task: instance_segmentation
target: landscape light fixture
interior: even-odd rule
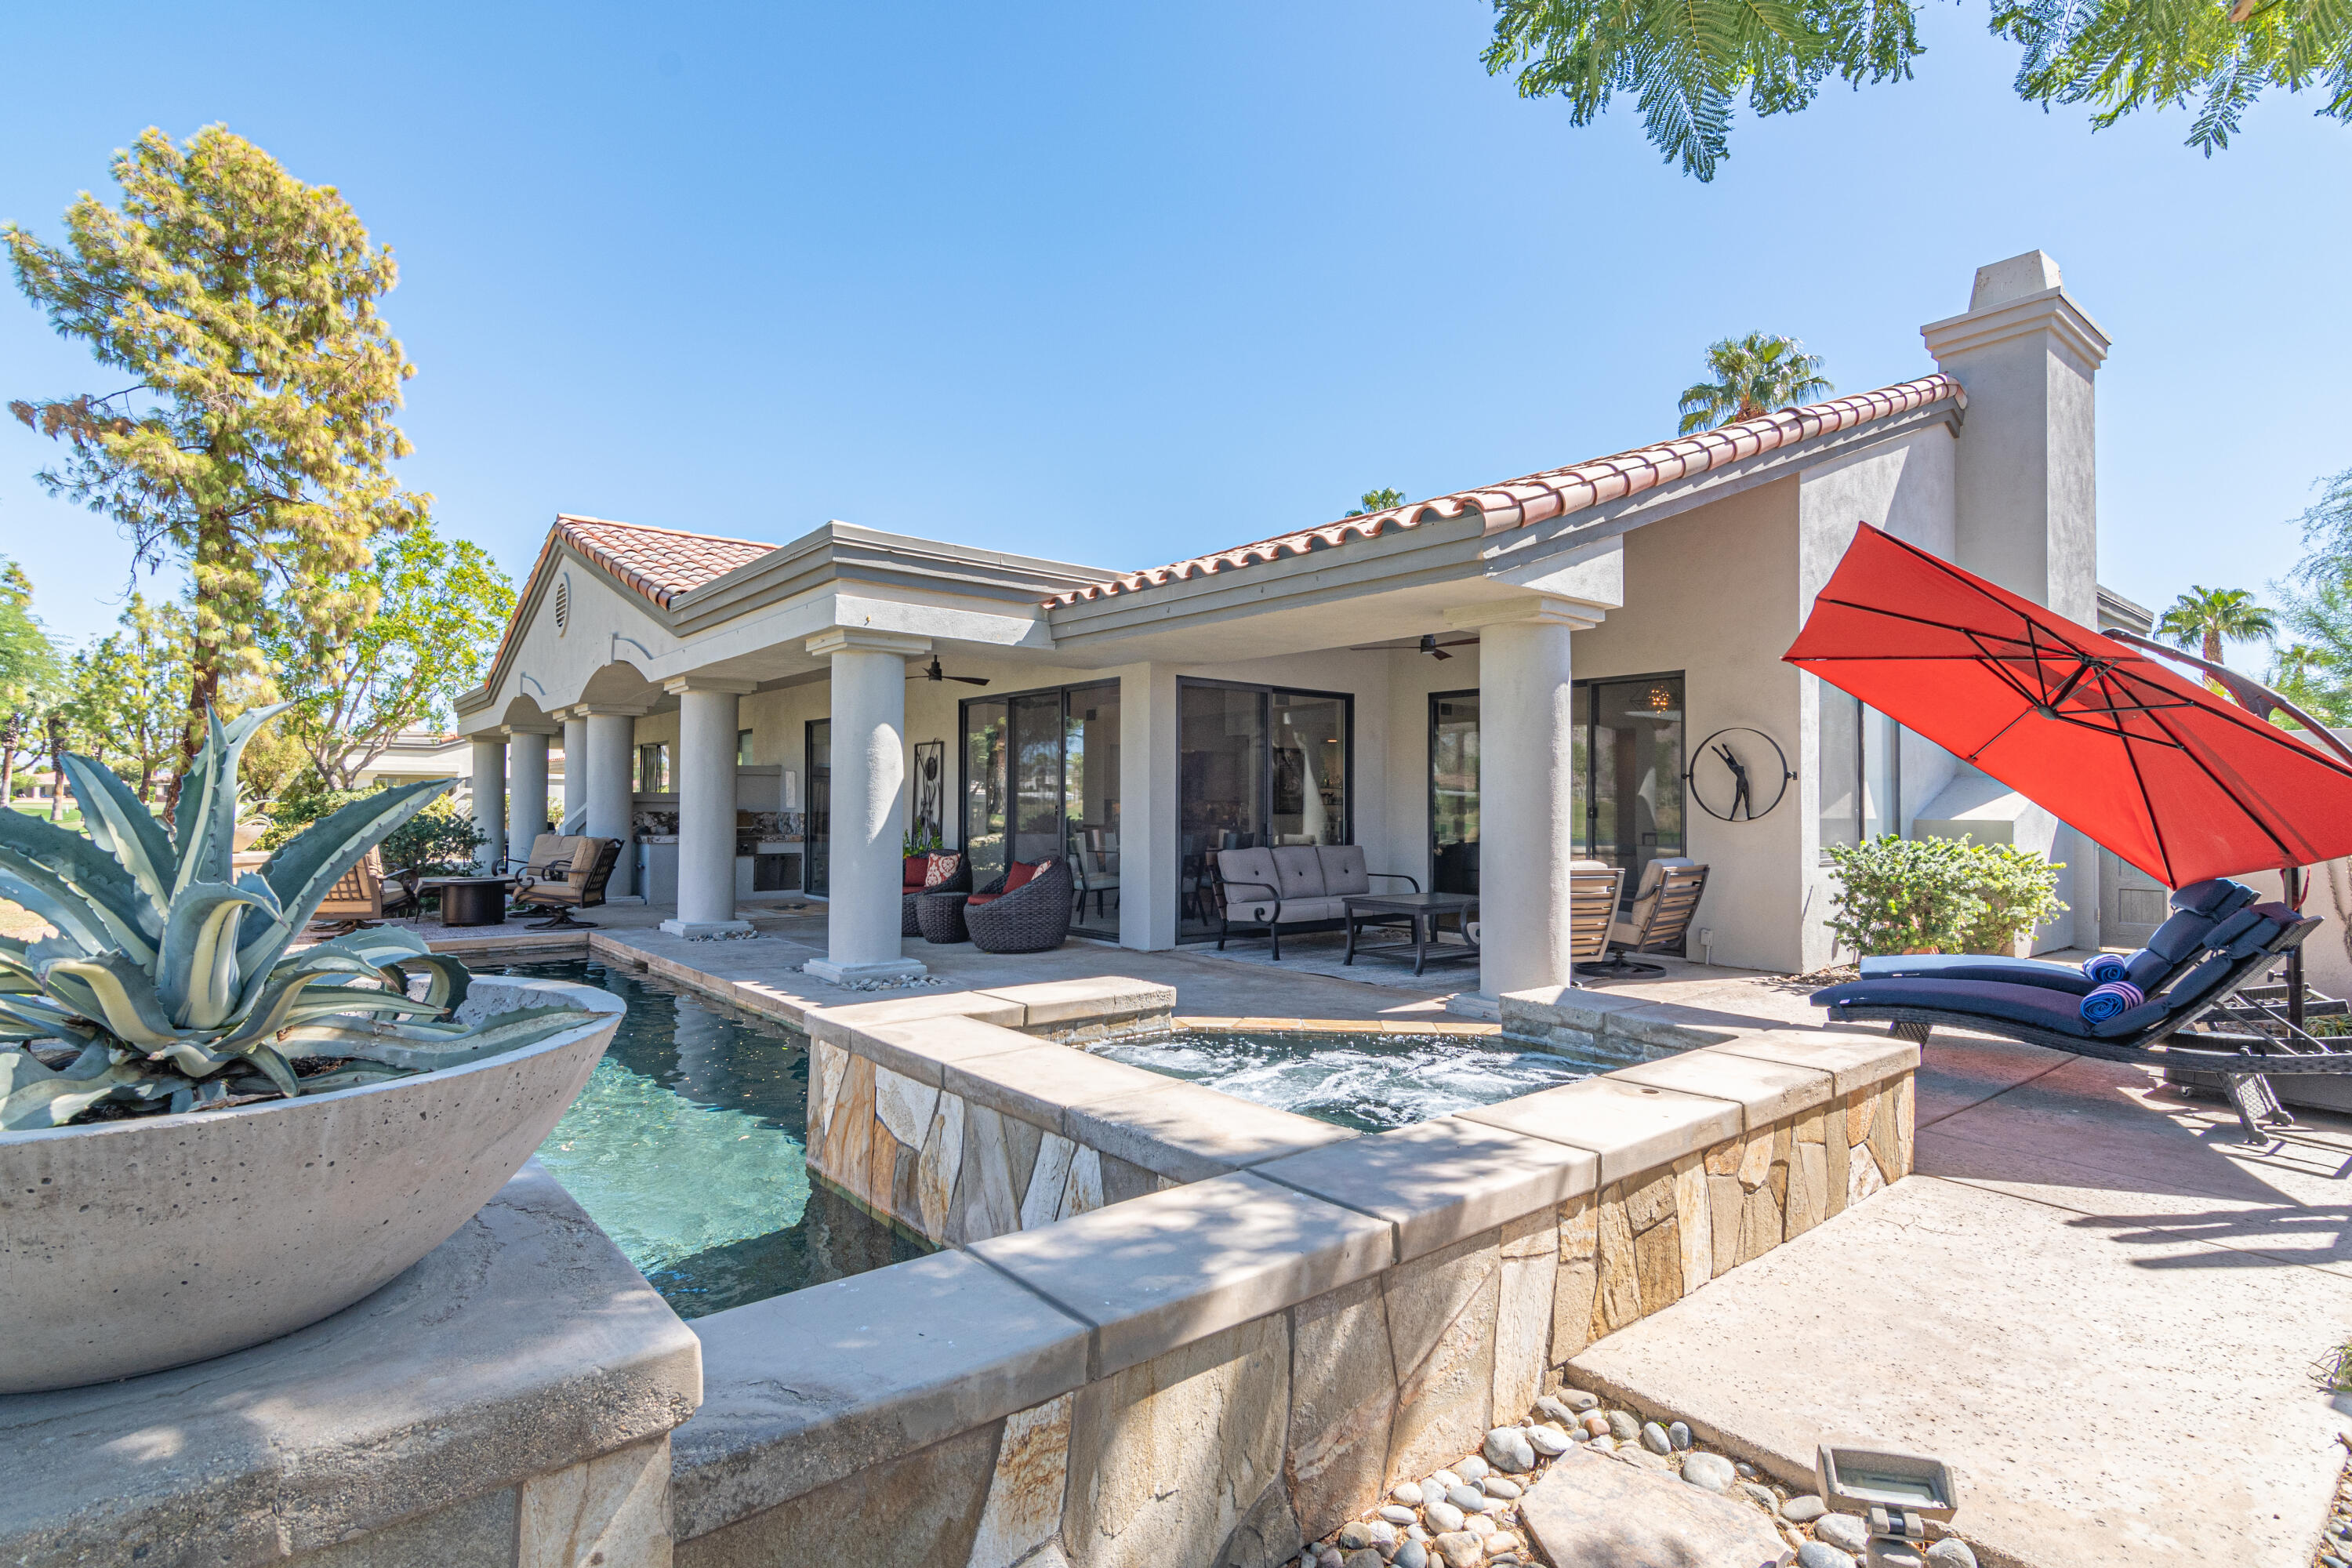
[[[1823,1443],[1817,1448],[1816,1477],[1821,1496],[1832,1509],[1863,1515],[1870,1531],[1865,1568],[1927,1568],[1927,1560],[1917,1543],[1926,1542],[1927,1521],[1948,1521],[1958,1508],[1957,1479],[1944,1462],[1931,1458]]]

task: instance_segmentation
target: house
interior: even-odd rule
[[[1075,930],[1152,950],[1215,935],[1202,884],[1220,847],[1314,842],[1363,845],[1371,868],[1479,896],[1486,994],[1567,980],[1566,867],[1589,857],[1640,871],[1661,856],[1711,867],[1698,937],[1716,963],[1803,972],[1829,962],[1827,847],[1933,820],[1938,831],[1984,828],[2063,859],[2071,915],[2042,934],[2045,948],[2098,937],[2097,855],[2038,810],[1982,811],[2001,792],[1950,756],[1780,660],[1858,524],[1866,521],[2086,624],[2096,622],[2094,381],[2109,342],[2038,251],[1979,269],[1967,310],[1923,328],[1929,365],[1901,384],[1138,572],[1077,565],[832,523],[783,543],[568,516],[552,526],[482,687],[459,700],[479,822],[497,839],[534,826],[500,820],[501,783],[529,819],[559,743],[589,833],[644,840],[622,867],[688,935],[741,930],[738,902],[775,890],[828,900],[828,978],[919,973],[898,935],[900,838],[920,809],[989,876],[1007,862],[1074,853],[1097,883]],[[1732,821],[1729,758],[1749,777],[1751,811]]]

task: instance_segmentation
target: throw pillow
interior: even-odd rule
[[[1046,862],[1033,864],[1015,861],[1010,865],[1002,891],[1008,894],[1027,884],[1043,869]]]
[[[935,853],[927,856],[923,886],[926,890],[936,889],[955,878],[961,868],[961,853]]]
[[[919,890],[926,886],[927,864],[929,857],[922,855],[904,857],[902,880],[902,888],[908,891]]]

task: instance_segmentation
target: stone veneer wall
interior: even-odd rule
[[[1346,1137],[1262,1157],[1250,1141],[1203,1150],[1188,1119],[1081,1093],[1057,1102],[1071,1146],[1126,1159],[1139,1125],[1162,1134],[1168,1160],[1227,1161],[1226,1172],[1157,1173],[1159,1189],[1045,1226],[972,1238],[961,1249],[701,1319],[708,1402],[677,1434],[673,1493],[679,1568],[735,1568],[832,1559],[941,1568],[1272,1568],[1382,1493],[1475,1447],[1488,1426],[1519,1417],[1591,1342],[1660,1309],[1908,1173],[1916,1047],[1845,1031],[1738,1029],[1676,1009],[1584,1009],[1581,993],[1548,1015],[1539,997],[1518,1001],[1522,1020],[1592,1040],[1685,1028],[1708,1043],[1599,1078],[1377,1136]],[[870,1020],[810,1016],[847,1083],[857,1061],[965,1102],[967,1141],[975,1098],[1019,1085],[1043,1141],[1058,1065],[1111,1066],[970,1016]]]
[[[866,1208],[939,1244],[960,1246],[1055,1222],[1352,1135],[1341,1129],[1071,1048],[1115,1034],[1167,1026],[1174,989],[1108,978],[810,1009],[802,1023],[812,1037],[807,1147],[810,1170]]]

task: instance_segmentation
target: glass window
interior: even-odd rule
[[[1625,897],[1631,898],[1651,859],[1682,856],[1685,848],[1683,678],[1677,674],[1585,683],[1583,770],[1585,842],[1580,847],[1589,858],[1625,869]]]
[[[1477,892],[1479,749],[1479,693],[1468,691],[1433,694],[1430,702],[1430,723],[1432,858],[1430,881],[1433,890],[1472,895]]]
[[[970,700],[963,704],[963,781],[962,846],[971,858],[974,889],[984,886],[1005,870],[1007,822],[1005,776],[1009,704],[1002,699]]]
[[[807,773],[804,890],[814,895],[829,895],[830,765],[830,720],[808,721],[805,734],[805,753]]]
[[[738,731],[736,758],[738,765],[751,765],[752,762],[752,730],[746,729]]]
[[[663,794],[670,792],[669,749],[667,742],[654,742],[638,745],[638,769],[636,788],[640,793]]]
[[[1321,697],[1278,691],[1270,694],[1270,827],[1275,844],[1338,844],[1347,842],[1348,700],[1343,698]]]
[[[1065,814],[1077,906],[1073,929],[1117,935],[1119,875],[1120,700],[1119,686],[1111,684],[1067,689],[1064,740]]]
[[[1012,755],[1013,773],[1013,859],[1032,865],[1063,852],[1062,747],[1062,694],[1059,690],[1009,699]]]
[[[1823,848],[1903,832],[1900,778],[1901,727],[1885,715],[1864,705],[1859,699],[1825,685],[1822,688],[1820,740],[1817,764],[1821,795],[1820,833]]]

